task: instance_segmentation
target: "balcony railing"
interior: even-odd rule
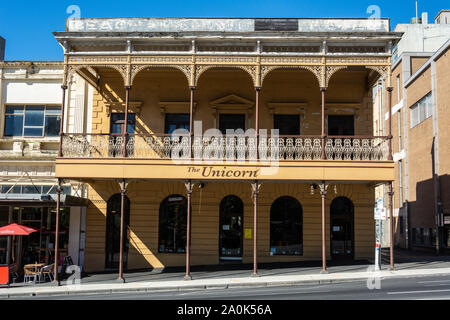
[[[276,160],[295,161],[322,160],[322,138],[318,136],[299,136],[259,137],[237,136],[209,137],[194,137],[192,145],[192,151],[189,155],[190,141],[190,136],[173,137],[169,135],[156,134],[152,135],[128,135],[126,145],[126,157],[134,159],[174,159],[174,153],[178,158],[187,159],[191,158],[206,160]],[[359,161],[383,161],[388,160],[389,149],[387,137],[351,136],[332,136],[325,138],[325,160]],[[65,134],[63,138],[62,153],[64,158],[123,158],[124,136],[115,134]]]

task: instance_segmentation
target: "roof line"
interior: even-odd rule
[[[442,45],[440,49],[439,48],[433,56],[432,56],[408,79],[405,84],[405,88],[406,88],[413,83],[415,79],[427,69],[430,67],[431,63],[437,60],[450,46],[450,39],[443,45]]]
[[[317,20],[372,20],[372,18],[364,17],[344,17],[340,18],[332,17],[279,17],[277,18],[271,17],[106,17],[108,18],[102,17],[96,18],[92,17],[90,18],[69,18],[66,20],[102,20],[125,19],[131,19],[135,20],[140,19],[169,19],[173,20],[178,19],[185,19],[206,20],[210,19],[211,20],[219,20],[226,19],[241,20],[245,19],[252,20],[262,20],[260,19],[269,20],[308,20],[312,19]],[[380,20],[390,20],[390,18],[377,18]]]

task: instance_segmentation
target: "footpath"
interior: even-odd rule
[[[395,264],[395,270],[391,271],[385,260],[381,271],[374,271],[373,265],[362,263],[348,265],[330,266],[327,274],[320,274],[321,266],[313,263],[309,265],[261,265],[258,277],[253,277],[251,266],[229,267],[212,269],[192,267],[192,280],[184,280],[184,274],[181,269],[174,271],[167,271],[137,272],[124,274],[127,283],[118,283],[116,274],[91,274],[82,278],[80,283],[70,283],[70,281],[62,281],[58,287],[49,283],[37,284],[29,284],[17,283],[8,287],[0,287],[0,300],[12,298],[49,297],[72,295],[88,295],[118,293],[172,291],[218,289],[253,287],[269,287],[319,284],[355,281],[365,281],[369,284],[377,280],[398,277],[410,278],[415,277],[435,276],[450,275],[450,256],[421,255],[413,257],[408,256],[399,258],[400,262]]]

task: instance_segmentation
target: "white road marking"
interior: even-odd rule
[[[450,284],[445,284],[445,283],[443,284],[426,284],[422,286],[427,287],[434,287],[445,286],[449,286]]]
[[[427,298],[415,299],[416,300],[450,300],[450,297],[429,297],[431,298]]]
[[[450,280],[435,280],[431,281],[432,280],[428,281],[424,281],[416,282],[421,284],[430,283],[439,283],[450,282]]]
[[[443,290],[428,290],[412,291],[394,292],[388,292],[387,294],[395,295],[398,294],[408,294],[423,293],[427,293],[444,292],[450,292],[450,289],[447,289]]]

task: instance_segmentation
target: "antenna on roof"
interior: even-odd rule
[[[418,0],[415,1],[416,11],[416,23],[418,23]]]

